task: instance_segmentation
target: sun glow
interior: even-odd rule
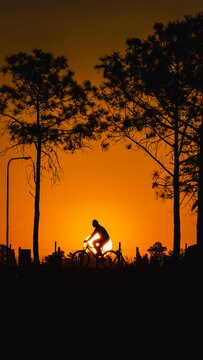
[[[100,235],[97,233],[96,233],[93,238],[89,241],[87,241],[89,239],[90,235],[85,239],[87,242],[85,245],[86,248],[87,244],[88,244],[91,249],[95,255],[97,252],[93,245],[93,241],[94,241],[100,238]],[[112,242],[110,238],[109,241],[103,246],[101,250],[102,252],[103,253],[107,251],[110,251],[112,248]]]

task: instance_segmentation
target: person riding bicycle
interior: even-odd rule
[[[100,225],[97,220],[93,220],[92,222],[92,226],[96,228],[95,229],[91,235],[86,241],[88,241],[88,242],[97,234],[99,234],[100,238],[93,241],[92,243],[96,251],[97,251],[97,255],[99,255],[103,252],[101,252],[101,248],[109,241],[109,235],[105,228]]]

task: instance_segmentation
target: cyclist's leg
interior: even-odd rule
[[[109,238],[103,238],[99,239],[97,247],[98,251],[98,254],[102,254],[102,250],[104,245],[109,241]]]
[[[92,242],[93,246],[97,252],[97,255],[101,254],[101,248],[102,246],[101,239],[97,240],[99,239],[95,240]]]

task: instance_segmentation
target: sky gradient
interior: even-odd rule
[[[60,154],[64,175],[59,184],[52,186],[48,179],[42,179],[39,246],[40,258],[54,251],[54,241],[66,252],[81,248],[84,240],[92,231],[91,221],[94,217],[107,229],[111,237],[115,250],[118,246],[121,241],[124,253],[133,256],[138,245],[142,254],[157,240],[169,249],[173,247],[173,232],[172,201],[157,200],[152,187],[152,174],[156,166],[144,153],[127,150],[123,144],[111,145],[109,152],[103,152],[98,142],[92,151],[79,152],[73,155]],[[44,51],[49,51],[56,55],[65,55],[68,59],[70,67],[75,73],[75,77],[79,82],[88,79],[97,85],[102,78],[93,67],[99,62],[99,58],[114,51],[124,51],[126,38],[135,37],[146,38],[152,31],[153,24],[157,22],[166,22],[182,19],[184,15],[195,14],[202,10],[200,0],[162,1],[155,0],[121,1],[105,0],[101,2],[76,0],[67,1],[63,0],[28,1],[22,0],[0,0],[1,9],[0,16],[0,63],[2,67],[5,56],[22,51],[28,52],[35,48],[40,48]],[[19,245],[23,248],[32,248],[32,240],[34,200],[30,194],[32,190],[27,183],[26,174],[28,164],[22,161],[12,162],[10,176],[10,242],[17,252]],[[6,168],[8,160],[17,154],[12,151],[0,159],[0,244],[5,243],[6,233]],[[196,216],[192,215],[189,206],[181,209],[182,234],[181,247],[195,243],[196,229]],[[1,84],[6,81],[1,76]]]

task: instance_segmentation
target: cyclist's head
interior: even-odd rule
[[[93,220],[92,225],[94,226],[92,227],[97,227],[98,225],[98,221],[97,220]]]

